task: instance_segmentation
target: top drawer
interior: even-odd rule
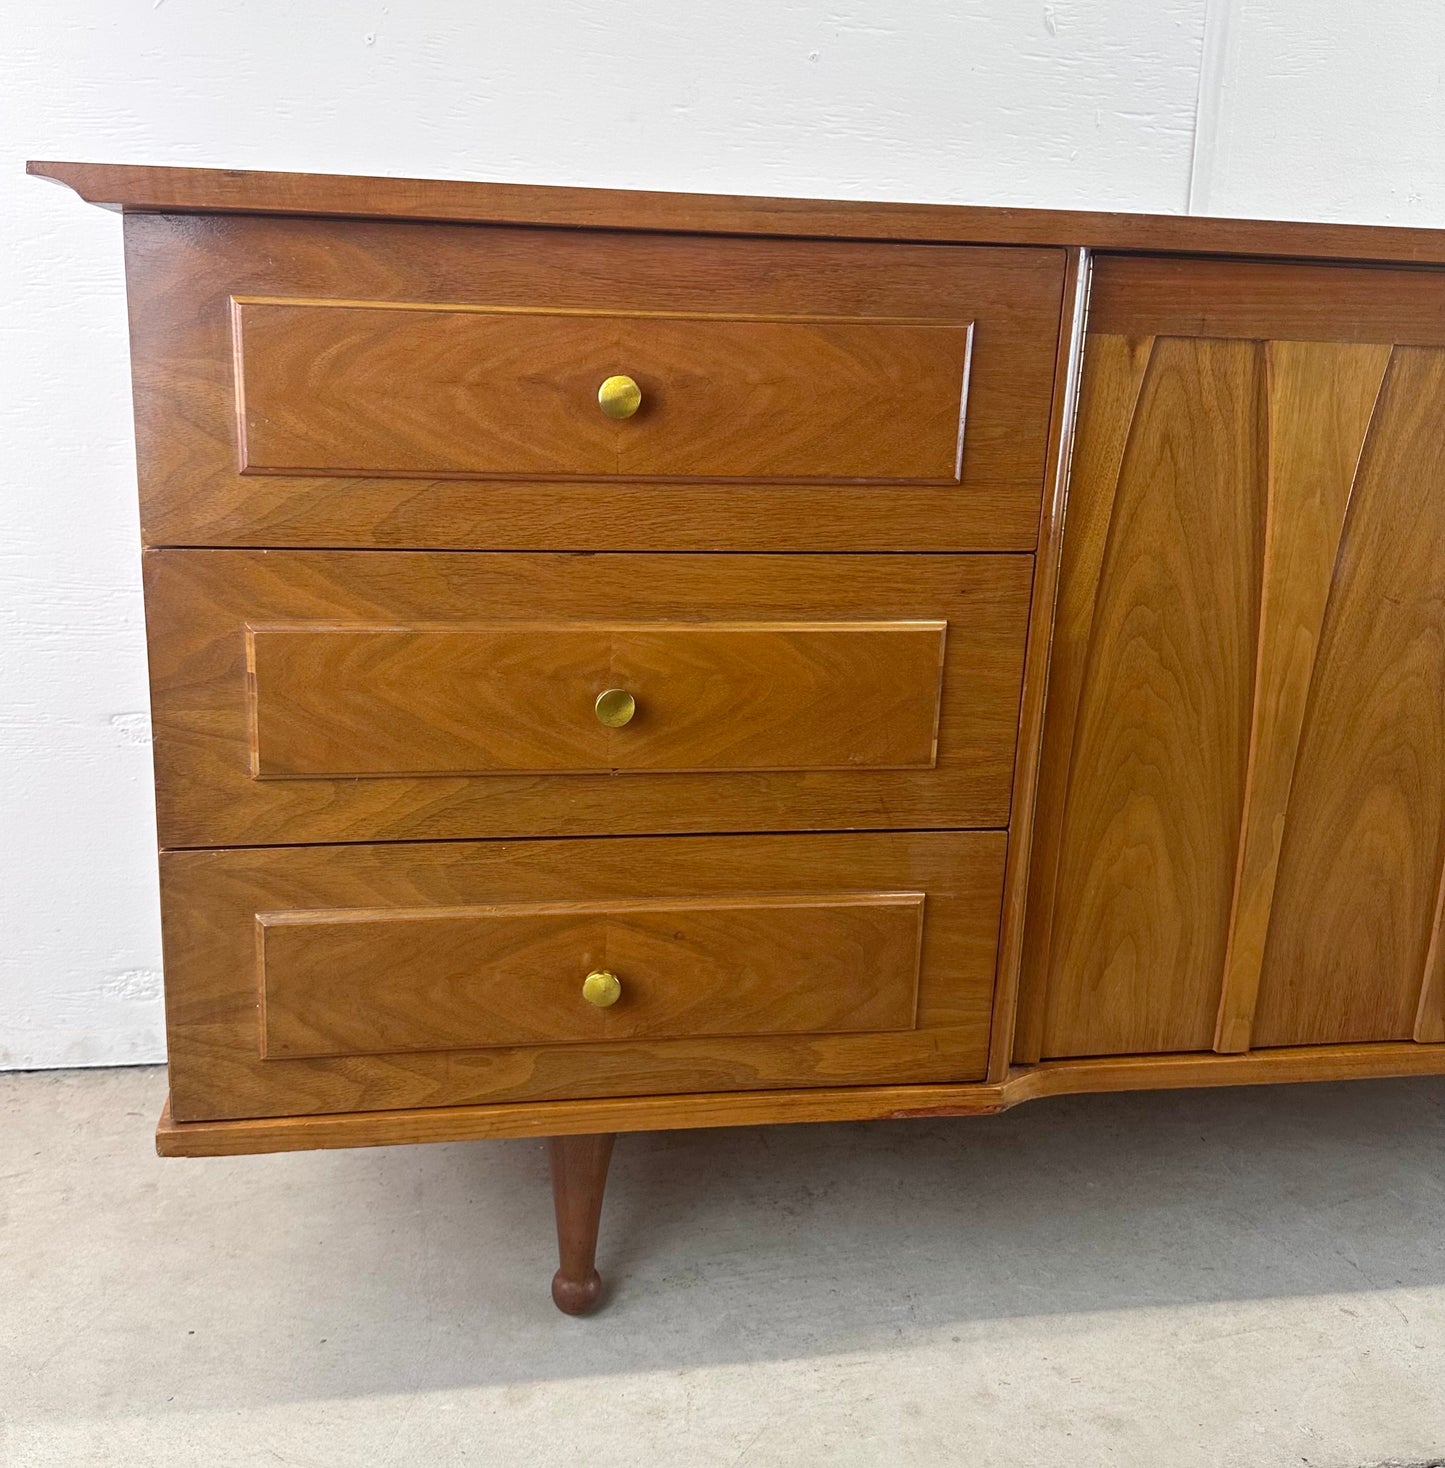
[[[777,320],[246,299],[234,303],[241,460],[247,473],[574,478],[765,478],[958,484],[972,324],[800,318]]]
[[[1030,549],[1036,538],[1062,282],[1061,251],[658,236],[404,223],[130,215],[126,223],[143,526],[149,544],[521,549]],[[619,378],[621,410],[598,390]]]

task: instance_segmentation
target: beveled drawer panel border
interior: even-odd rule
[[[607,774],[926,770],[936,768],[949,623],[940,617],[857,621],[509,621],[389,623],[296,622],[245,626],[251,774],[258,779],[303,779]],[[709,685],[723,673],[742,687],[749,654],[756,667],[767,654],[824,667],[833,704],[853,715],[853,728],[840,718],[823,727],[812,717],[817,704],[791,700],[791,681],[771,672],[761,713],[773,712],[752,735],[765,752],[750,754],[735,742],[707,747],[717,721],[704,706],[700,713],[675,686],[698,661],[711,661]],[[467,638],[495,654],[510,649],[511,681],[463,689],[460,701],[444,697],[454,671],[443,656],[449,639],[461,654]],[[608,729],[584,706],[619,678],[641,694],[642,741],[636,723]],[[398,676],[419,661],[425,687],[409,686],[413,708],[392,707],[393,718],[415,713],[421,729],[388,727],[385,701],[369,696],[383,669],[394,701]],[[495,756],[491,764],[464,758],[462,725]],[[558,701],[568,680],[577,697],[570,726],[558,729]],[[582,667],[559,668],[567,645],[584,664],[597,664],[591,686]],[[355,695],[362,689],[367,700],[365,727],[357,728]],[[853,667],[840,666],[839,647],[850,647]],[[548,682],[543,708],[526,707]],[[665,704],[659,715],[650,708],[654,687]],[[691,760],[677,757],[677,745],[698,749]],[[886,677],[905,675],[885,698]],[[433,756],[418,758],[419,743]]]
[[[267,1061],[541,1045],[585,1045],[623,1041],[900,1032],[916,1028],[926,897],[923,891],[841,891],[642,899],[483,903],[452,907],[303,909],[256,913],[260,1053]],[[620,999],[594,1008],[576,988],[589,969],[617,970]],[[412,982],[416,965],[428,970],[425,985]]]
[[[919,316],[732,312],[545,307],[466,302],[235,294],[229,298],[239,473],[246,476],[552,482],[596,482],[600,477],[617,484],[714,484],[819,486],[833,483],[908,488],[957,488],[961,479],[976,321]],[[935,336],[963,333],[957,396],[956,429],[951,447],[951,469],[947,474],[913,474],[879,471],[866,474],[835,472],[796,474],[760,469],[753,472],[630,471],[623,465],[592,464],[569,471],[521,461],[513,467],[448,467],[434,463],[409,466],[322,463],[270,462],[265,448],[253,443],[253,401],[262,395],[250,387],[258,375],[247,355],[247,322],[256,311],[280,311],[431,314],[440,317],[484,317],[511,320],[641,323],[693,322],[720,326],[799,327],[865,332],[878,329]],[[282,396],[288,410],[293,409],[299,392],[293,381]],[[619,452],[629,443],[627,429],[618,436]],[[614,365],[619,372],[628,364],[621,360]],[[589,418],[579,424],[600,428]]]

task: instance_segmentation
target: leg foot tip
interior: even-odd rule
[[[602,1281],[596,1269],[592,1269],[582,1278],[566,1277],[560,1269],[554,1276],[551,1285],[552,1299],[559,1310],[570,1315],[584,1315],[593,1312],[601,1302],[602,1292]]]

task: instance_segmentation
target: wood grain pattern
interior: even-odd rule
[[[694,194],[539,186],[500,182],[468,182],[31,160],[26,172],[63,182],[89,201],[129,210],[363,217],[598,228],[879,240],[955,241],[1015,245],[1071,245],[1128,252],[1144,250],[1445,264],[1445,230],[1101,212]]]
[[[767,200],[38,164],[37,171],[125,201],[144,533],[153,545],[298,548],[163,552],[148,568],[162,841],[373,843],[167,852],[163,896],[175,1113],[157,1139],[175,1155],[550,1133],[561,1264],[553,1295],[565,1310],[597,1303],[596,1232],[613,1132],[634,1128],[981,1112],[1068,1091],[1445,1072],[1445,518],[1445,273],[1142,255],[1154,250],[1445,263],[1445,233]],[[1076,353],[1069,338],[1082,318],[1087,245],[1121,250],[1094,271],[1074,478],[1064,496]],[[635,728],[599,733],[581,689],[652,678]],[[595,379],[615,370],[640,377],[646,408],[626,426],[594,413]],[[624,970],[624,1002],[591,1012],[572,991],[594,962]],[[633,831],[785,831],[807,835],[627,837]],[[796,556],[596,555],[642,551],[804,552]],[[1010,820],[1012,834],[908,829]],[[957,436],[965,369],[972,372],[961,461]]]
[[[806,770],[931,768],[935,762],[946,622],[885,623],[599,623],[456,625],[425,628],[252,627],[247,631],[254,774],[264,777],[369,776],[514,772]],[[638,702],[634,717],[620,729],[603,725],[594,712],[595,697],[607,688],[625,688]]]
[[[1445,869],[1442,874],[1428,949],[1414,1031],[1414,1040],[1424,1043],[1445,1041]]]
[[[1073,750],[1103,558],[1112,518],[1115,492],[1153,338],[1127,340],[1090,336],[1081,367],[1080,398],[1066,482],[1058,583],[1051,630],[1047,696],[1042,725],[1025,923],[1022,936],[1021,972],[1039,977],[1047,970],[1057,893],[1063,817],[1073,761],[1065,757],[1042,758],[1042,751]],[[1018,1063],[1036,1063],[1042,1056],[1046,987],[1041,978],[1025,983],[1020,977],[1013,1056]]]
[[[471,307],[242,299],[233,308],[241,453],[246,473],[514,477],[735,478],[957,483],[962,449],[971,324],[796,318],[786,320],[482,309]],[[597,405],[599,383],[622,371],[642,388],[642,410],[624,422],[610,420]]]
[[[1263,1084],[1302,1083],[1445,1074],[1445,1045],[1381,1043],[1262,1051],[1237,1055],[1197,1054],[1056,1061],[1014,1070],[1005,1080],[991,1083],[864,1086],[463,1106],[226,1121],[176,1122],[167,1103],[156,1132],[161,1155],[198,1157],[331,1148],[585,1134],[606,1126],[625,1132],[794,1123],[991,1115],[1023,1102],[1059,1095]]]
[[[1251,693],[1263,483],[1260,358],[1252,344],[1160,339],[1154,345],[1120,472],[1081,686],[1072,781],[1064,814],[1043,1054],[1059,1056],[1204,1049],[1213,1039],[1226,931],[1218,912],[1227,909],[1233,884]]]
[[[1320,645],[1280,859],[1253,1034],[1255,1045],[1407,1039],[1415,1028],[1445,854],[1445,504],[1441,495],[1441,466],[1445,464],[1445,350],[1395,349],[1359,467]]]
[[[922,893],[842,893],[830,896],[581,903],[522,903],[469,908],[345,909],[262,913],[258,915],[262,1051],[269,1059],[432,1050],[803,1033],[831,1034],[908,1029],[914,1024],[924,901]],[[622,997],[609,1007],[593,1007],[582,996],[582,981],[593,969],[613,972],[622,983]]]
[[[1028,932],[1026,921],[1041,752],[1068,483],[1076,417],[1091,263],[1086,251],[1072,251],[1069,255],[1061,313],[1043,506],[1031,594],[1028,638],[1015,762],[998,965],[989,1052],[988,1079],[999,1081],[1010,1071],[1019,1012],[1020,983]]]
[[[615,1137],[607,1134],[553,1138],[549,1139],[549,1158],[559,1252],[559,1266],[550,1285],[555,1306],[571,1316],[590,1313],[601,1302],[602,1284],[595,1262],[602,1203]]]
[[[1053,651],[1016,1059],[1204,1047],[1227,1050],[1439,1038],[1439,918],[1445,846],[1445,521],[1437,488],[1445,444],[1445,350],[1390,343],[1408,317],[1407,340],[1445,336],[1426,306],[1440,281],[1394,271],[1289,271],[1270,264],[1113,261],[1098,267],[1106,291],[1091,322]],[[1135,339],[1103,329],[1193,329],[1199,336],[1157,336],[1138,401]],[[1325,322],[1327,305],[1342,314],[1338,331],[1311,343],[1296,336]],[[1178,381],[1170,396],[1157,391],[1161,360]]]
[[[459,1105],[502,1101],[974,1079],[984,1075],[1006,840],[1004,833],[913,833],[416,843],[173,852],[162,855],[162,908],[172,1100],[178,1120]],[[624,1039],[303,1059],[266,1059],[261,1056],[255,938],[259,913],[353,910],[410,911],[545,904],[666,906],[676,902],[747,906],[764,897],[817,902],[852,893],[924,894],[922,954],[914,947],[892,976],[863,979],[865,987],[909,984],[918,972],[916,1029],[738,1038]],[[836,972],[837,948],[824,948],[820,970],[807,970],[800,937],[786,940],[800,971],[786,982],[801,986]],[[823,928],[800,906],[797,920],[820,938]]]
[[[1334,343],[1445,345],[1445,272],[1389,270],[1306,264],[1297,260],[1243,264],[1231,260],[1160,256],[1100,259],[1090,299],[1090,331],[1102,335],[1140,336],[1146,335]]]
[[[146,577],[160,840],[167,847],[393,839],[1007,824],[1031,572],[1028,557],[560,556],[443,553],[162,551],[147,555]],[[251,778],[245,628],[284,625],[462,626],[514,617],[526,623],[580,621],[600,614],[621,623],[695,621],[699,645],[717,651],[704,633],[714,624],[947,622],[936,768],[704,773],[409,775],[396,778]],[[725,766],[732,729],[757,740],[754,749],[802,756],[810,748],[890,754],[868,708],[830,710],[826,689],[851,689],[843,658],[784,656],[788,640],[773,641],[764,672],[793,682],[773,688],[726,679],[709,688],[707,657],[677,685],[697,709],[670,709],[656,672],[682,669],[671,642],[628,634],[638,661],[616,660],[658,706],[655,726],[642,702],[637,731],[664,765],[669,728],[691,727],[681,763],[697,756]],[[471,690],[442,690],[441,679],[402,684],[394,661],[384,671],[392,699],[357,680],[338,719],[354,707],[378,741],[387,735],[378,719],[414,710],[405,737],[416,734],[434,693],[430,717],[465,717]],[[930,630],[927,679],[912,652],[897,665],[904,681],[878,670],[878,715],[915,731],[937,687],[936,633]],[[555,667],[553,722],[596,725],[590,704],[600,690],[563,657]],[[544,651],[534,669],[527,739],[538,740],[550,667]],[[793,707],[805,721],[785,732],[767,711]],[[566,738],[554,733],[554,757],[565,758]],[[835,734],[812,727],[836,719]]]
[[[1389,346],[1275,342],[1267,344],[1269,469],[1261,608],[1249,759],[1237,869],[1214,1049],[1232,1053],[1249,1048],[1282,839],[1317,649],[1355,471],[1390,354]]]
[[[1032,549],[1037,529],[1063,252],[567,232],[374,222],[133,214],[125,224],[142,527],[147,544],[494,549],[837,550]],[[238,468],[231,304],[234,296],[653,316],[820,317],[907,322],[920,339],[962,342],[958,324],[972,322],[965,446],[957,484],[793,483],[762,478],[708,483],[617,480],[615,459],[603,475],[565,480],[429,477],[417,464],[437,464],[436,412],[396,385],[397,401],[419,407],[409,471],[424,477],[244,474]],[[851,457],[834,463],[817,433],[839,422],[833,406],[800,420],[800,388],[787,363],[733,363],[748,387],[737,397],[700,381],[682,340],[668,342],[649,324],[658,355],[657,413],[611,426],[595,407],[596,380],[572,383],[593,433],[646,444],[634,473],[698,471],[686,456],[763,473],[772,453],[791,475],[807,442],[828,472],[841,468],[911,472],[923,464],[898,429],[913,430],[951,400],[947,475],[957,452],[957,362],[923,394],[924,419],[905,413],[897,429],[876,405],[836,437]],[[670,375],[687,408],[687,434],[674,436],[665,380]],[[898,397],[885,352],[877,390],[883,407]],[[466,397],[464,368],[457,363],[457,386],[442,386],[447,403]],[[568,362],[549,359],[545,381],[570,381]],[[558,433],[571,402],[541,420]],[[417,312],[368,312],[403,324]],[[556,468],[541,444],[533,467]],[[785,435],[771,422],[776,407],[791,426]],[[390,410],[385,421],[394,444],[400,427]]]

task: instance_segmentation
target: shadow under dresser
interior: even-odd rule
[[[40,162],[29,169],[123,211],[153,714],[171,1094],[158,1145],[180,1156],[512,1136],[549,1136],[561,1256],[553,1299],[578,1314],[602,1298],[595,1246],[613,1135],[643,1129],[988,1112],[1058,1092],[1445,1072],[1445,234],[1361,227],[659,194]]]

